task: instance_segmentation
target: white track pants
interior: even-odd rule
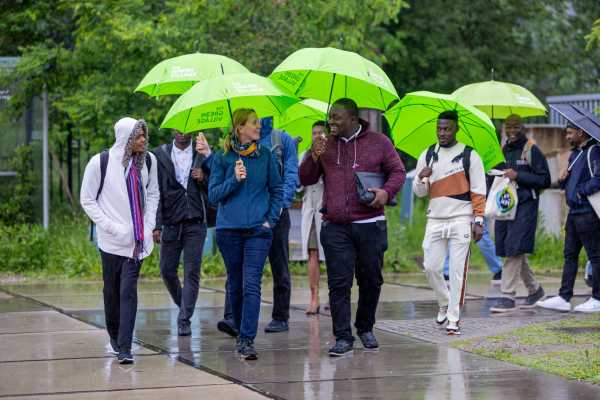
[[[429,219],[426,226],[425,238],[423,242],[424,258],[424,269],[429,282],[436,295],[439,306],[448,306],[447,321],[458,322],[460,318],[460,312],[461,300],[464,304],[464,299],[466,287],[466,275],[468,268],[469,249],[472,235],[470,222],[460,221],[450,222],[446,220],[439,220]],[[449,274],[450,291],[443,276],[444,261],[449,249],[450,251]]]

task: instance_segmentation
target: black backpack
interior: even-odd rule
[[[470,181],[469,171],[470,169],[470,158],[473,148],[465,145],[463,152],[455,157],[451,162],[457,162],[462,159],[463,168],[467,181],[471,182]],[[433,163],[438,162],[438,156],[437,151],[435,151],[437,144],[432,144],[428,149],[426,155],[426,165],[429,166]]]
[[[109,150],[105,149],[100,154],[100,171],[101,173],[100,182],[96,196],[96,200],[98,200],[100,194],[101,194],[103,187],[107,170],[107,167],[109,159]],[[95,224],[90,220],[90,241],[95,242],[96,237],[96,233]],[[149,175],[152,164],[152,160],[151,158],[147,153],[146,158],[146,165]]]

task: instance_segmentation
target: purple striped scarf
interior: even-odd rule
[[[140,171],[136,167],[137,164],[135,159],[137,156],[131,158],[132,159],[127,170],[126,178],[126,182],[129,200],[130,209],[133,223],[135,244],[133,256],[134,259],[138,259],[144,248],[144,223],[143,216],[144,212],[143,205],[144,201],[143,200],[144,195],[142,187],[142,183]]]

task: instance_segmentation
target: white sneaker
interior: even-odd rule
[[[452,336],[457,336],[461,334],[458,322],[455,322],[449,321],[447,327],[446,326],[447,335]]]
[[[543,308],[548,309],[564,312],[568,312],[571,311],[571,303],[566,301],[560,296],[556,296],[554,297],[548,298],[544,300],[541,300],[536,303],[536,306]]]
[[[575,307],[574,310],[575,312],[590,313],[600,312],[600,301],[593,298],[589,298],[586,302]]]
[[[439,309],[437,316],[436,321],[437,324],[442,325],[447,319],[447,313],[448,307],[446,306],[441,306]]]

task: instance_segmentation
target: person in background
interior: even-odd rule
[[[208,206],[207,191],[208,185],[201,168],[194,168],[194,163],[199,166],[210,154],[210,149],[203,135],[199,136],[203,152],[194,151],[195,144],[192,143],[192,135],[173,130],[173,142],[159,146],[153,151],[158,163],[158,176],[161,195],[153,235],[155,243],[161,244],[160,255],[160,269],[163,280],[174,302],[179,308],[177,323],[179,336],[191,336],[191,325],[190,320],[194,312],[199,288],[202,253],[207,230],[207,212]],[[183,255],[184,285],[180,281],[177,272],[182,251]]]
[[[216,241],[224,260],[227,271],[227,294],[231,309],[235,329],[239,332],[237,339],[237,350],[241,357],[247,360],[257,360],[257,354],[253,344],[257,331],[261,299],[261,284],[262,274],[273,236],[273,228],[279,219],[283,202],[283,186],[276,159],[268,148],[259,144],[260,132],[260,123],[254,110],[250,109],[238,109],[232,115],[233,128],[224,142],[224,150],[216,153],[213,157],[210,168],[209,191],[209,202],[218,206],[216,228]]]
[[[540,191],[550,186],[551,180],[547,160],[537,145],[527,138],[526,131],[521,118],[517,115],[510,115],[505,121],[505,130],[507,137],[507,143],[502,147],[506,162],[503,168],[505,177],[516,183],[517,187],[518,205],[515,219],[510,221],[498,220],[495,224],[495,231],[496,251],[498,256],[506,257],[503,267],[501,286],[502,297],[489,309],[493,313],[502,313],[516,310],[515,298],[518,282],[522,280],[528,291],[528,296],[519,307],[524,308],[533,308],[537,302],[545,297],[545,291],[536,279],[527,261],[527,254],[533,253],[534,249],[537,225]]]
[[[564,264],[561,285],[558,295],[536,303],[539,307],[561,311],[571,311],[571,302],[574,292],[574,286],[578,269],[579,257],[582,247],[584,248],[592,267],[592,296],[585,302],[575,307],[573,311],[580,312],[593,313],[600,312],[600,220],[591,205],[587,197],[600,191],[600,144],[585,131],[575,125],[569,123],[566,128],[566,137],[573,149],[568,162],[568,167],[561,175],[559,182],[566,195],[566,199],[569,209],[565,229],[564,256]]]
[[[96,224],[98,245],[101,256],[104,286],[103,290],[106,327],[110,338],[110,343],[121,364],[130,364],[134,362],[131,351],[137,308],[137,283],[143,259],[151,254],[154,245],[152,236],[159,199],[159,188],[157,176],[157,163],[153,154],[147,152],[148,128],[144,121],[127,117],[119,120],[115,125],[115,142],[108,152],[94,155],[86,166],[80,192],[80,200],[82,207],[90,219]]]
[[[303,257],[307,257],[308,261],[308,274],[311,296],[310,303],[306,311],[306,315],[314,315],[319,314],[320,310],[319,290],[320,276],[320,257],[324,255],[320,240],[322,216],[320,211],[322,207],[323,189],[323,182],[321,178],[316,184],[304,187],[303,188],[304,193],[302,201],[301,223],[302,243],[302,251]],[[325,121],[316,121],[312,127],[312,140],[315,141],[325,136],[326,129],[326,125]],[[304,157],[309,155],[305,152]]]
[[[328,112],[330,136],[313,141],[311,148],[301,164],[299,173],[301,184],[305,186],[314,185],[323,177],[324,185],[323,208],[323,221],[321,229],[321,241],[325,254],[328,279],[330,307],[336,344],[328,350],[331,357],[341,356],[353,352],[354,338],[351,327],[351,291],[355,275],[359,288],[359,298],[355,321],[356,331],[366,351],[376,351],[380,347],[373,332],[375,317],[383,280],[382,268],[387,244],[387,226],[383,207],[400,191],[405,179],[405,168],[391,141],[384,135],[370,130],[367,122],[360,119],[357,105],[353,100],[345,98],[336,101]],[[386,178],[382,188],[368,188],[374,195],[374,199],[368,205],[360,202],[354,174],[360,170],[384,174]]]
[[[448,335],[460,335],[460,308],[464,302],[466,277],[468,266],[471,240],[479,241],[483,234],[483,220],[486,196],[486,181],[483,163],[476,151],[456,141],[459,124],[457,111],[445,111],[439,114],[437,124],[437,134],[438,142],[420,155],[417,164],[418,177],[413,181],[413,191],[419,197],[429,196],[426,231],[423,243],[424,258],[423,265],[429,282],[437,297],[439,309],[436,321],[440,325],[447,321],[446,331]],[[445,283],[442,272],[444,259],[450,253],[450,291]]]

